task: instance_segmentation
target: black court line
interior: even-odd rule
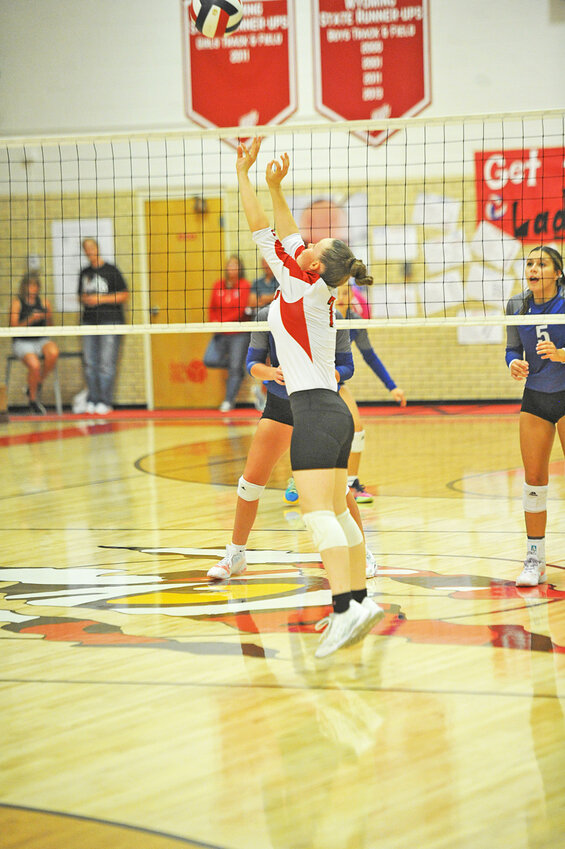
[[[510,691],[503,692],[483,690],[439,689],[416,687],[348,686],[340,683],[314,686],[294,684],[257,684],[245,683],[169,681],[103,681],[52,679],[24,679],[0,677],[0,684],[44,684],[48,685],[59,684],[66,686],[83,686],[165,688],[176,688],[245,690],[329,692],[334,691],[389,694],[390,693],[413,695],[461,696],[470,697],[536,699],[546,699],[565,700],[565,694]],[[320,672],[327,672],[328,668],[320,664]]]
[[[171,833],[105,819],[41,808],[4,803],[0,802],[0,809],[12,810],[39,814],[99,825],[107,826],[150,836],[161,837],[170,840],[178,841],[195,849],[227,849],[227,847],[200,841]]]

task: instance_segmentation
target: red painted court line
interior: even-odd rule
[[[28,433],[0,437],[0,447],[3,447],[63,439],[91,436],[142,426],[144,422],[153,421],[159,424],[182,422],[193,424],[204,421],[229,422],[242,422],[257,421],[261,415],[253,408],[241,408],[232,411],[228,414],[210,409],[162,410],[126,409],[116,411],[98,420],[93,419],[92,415],[63,414],[62,416],[48,415],[40,417],[27,415],[13,416],[11,420],[18,423],[54,424],[58,423],[75,424],[75,427],[55,428]],[[402,408],[385,405],[360,407],[361,417],[385,417],[406,418],[423,417],[517,415],[521,406],[517,402],[500,404],[493,403],[475,404],[414,405]]]
[[[404,408],[392,406],[363,406],[359,407],[361,416],[383,416],[406,417],[437,416],[473,416],[514,415],[520,412],[520,402],[502,403],[488,403],[464,404],[410,405]]]
[[[98,435],[126,429],[138,428],[143,426],[144,422],[124,422],[116,421],[112,422],[106,421],[95,423],[89,421],[74,428],[54,429],[36,431],[29,433],[0,437],[0,448],[18,445],[43,442]],[[66,420],[65,415],[51,420],[60,422]],[[22,421],[37,420],[30,417],[22,417]],[[48,417],[43,415],[41,419],[42,424]]]

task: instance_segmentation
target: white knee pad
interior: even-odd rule
[[[337,516],[337,518],[345,534],[347,541],[348,547],[354,547],[364,542],[363,534],[347,508],[345,512]]]
[[[548,486],[535,486],[524,483],[523,490],[523,507],[525,512],[534,513],[538,513],[546,511],[547,507],[547,496]]]
[[[320,510],[311,512],[303,515],[304,522],[312,537],[317,551],[322,552],[327,549],[337,547],[347,547],[348,543],[344,532],[335,514],[331,511]]]
[[[362,431],[355,432],[353,438],[351,448],[351,453],[360,453],[364,450],[365,436],[365,430],[360,430]]]
[[[246,501],[251,502],[259,500],[263,492],[265,487],[246,481],[242,475],[238,482],[237,495]]]

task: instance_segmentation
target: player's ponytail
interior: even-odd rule
[[[368,273],[364,262],[358,259],[353,259],[349,272],[350,276],[355,278],[357,285],[363,286],[373,285],[373,278]]]

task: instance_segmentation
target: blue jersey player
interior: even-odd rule
[[[351,489],[357,503],[373,503],[373,497],[359,481],[359,470],[362,452],[364,447],[365,435],[361,418],[356,402],[346,385],[339,390],[341,395],[349,408],[354,420],[355,431],[348,466],[348,485]],[[405,407],[407,402],[404,390],[397,385],[376,353],[372,345],[366,328],[351,328],[349,332],[351,343],[355,342],[365,361],[390,392],[392,397],[401,407]],[[336,303],[336,309],[343,318],[352,319],[365,316],[361,304],[357,300],[357,296],[354,289],[348,283],[339,287]]]
[[[547,322],[542,324],[507,326],[506,361],[513,379],[525,381],[520,417],[520,445],[525,474],[523,493],[523,503],[528,541],[526,558],[523,569],[516,581],[516,586],[527,587],[535,586],[546,581],[545,537],[550,456],[556,429],[565,454],[565,324],[551,324],[551,314],[565,314],[565,285],[562,256],[552,247],[540,246],[531,250],[526,260],[525,275],[528,289],[509,299],[506,310],[507,315],[547,315]]]

